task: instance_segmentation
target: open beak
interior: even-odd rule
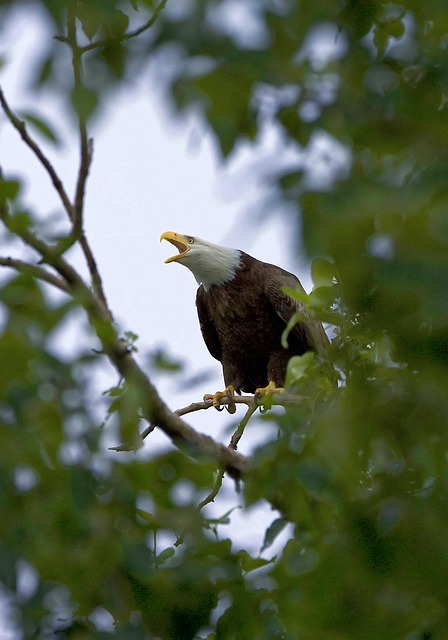
[[[161,234],[160,241],[164,240],[168,241],[176,247],[179,253],[169,258],[164,261],[165,263],[169,263],[177,260],[186,254],[190,249],[187,239],[184,235],[174,232],[168,231]]]

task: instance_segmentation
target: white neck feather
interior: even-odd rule
[[[207,243],[207,245],[203,244],[194,246],[182,259],[182,264],[189,268],[199,285],[201,283],[206,291],[215,285],[220,285],[233,279],[241,261],[241,251]]]

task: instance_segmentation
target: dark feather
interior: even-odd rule
[[[222,362],[225,384],[234,386],[235,391],[253,393],[257,387],[265,387],[272,379],[279,387],[284,384],[288,359],[294,355],[300,355],[312,349],[322,355],[328,342],[323,326],[310,317],[303,305],[282,292],[282,287],[286,287],[303,290],[299,280],[292,274],[274,265],[262,262],[242,252],[241,265],[232,280],[217,286],[212,286],[207,292],[202,285],[198,288],[196,301],[201,331],[208,349],[212,356]],[[287,350],[281,346],[281,336],[290,318],[298,311],[303,315],[304,321],[298,323],[289,334]]]

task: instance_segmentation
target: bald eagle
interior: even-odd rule
[[[195,237],[169,231],[162,234],[160,240],[167,240],[177,248],[179,253],[167,259],[166,263],[176,262],[189,268],[199,285],[196,298],[196,303],[201,331],[210,354],[222,363],[226,390],[206,397],[213,400],[214,406],[219,407],[221,398],[242,392],[255,393],[260,396],[270,394],[283,389],[288,361],[293,355],[300,355],[312,350],[323,356],[329,341],[321,324],[312,318],[303,305],[283,292],[282,287],[305,291],[296,276],[277,266],[260,261],[242,251],[220,246]],[[302,318],[289,333],[287,349],[282,346],[281,338],[288,322],[297,311]]]

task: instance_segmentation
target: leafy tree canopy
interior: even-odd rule
[[[54,37],[43,43],[30,91],[56,90],[65,100],[67,120],[79,131],[80,165],[74,199],[69,198],[34,131],[53,143],[59,136],[53,124],[34,111],[18,118],[6,95],[0,93],[3,115],[43,165],[53,183],[71,230],[57,237],[21,201],[21,184],[9,176],[7,155],[3,156],[0,203],[4,237],[19,239],[25,252],[0,257],[0,265],[14,273],[0,288],[3,328],[0,338],[1,505],[0,580],[20,637],[46,638],[54,633],[75,638],[226,638],[413,639],[445,638],[448,633],[447,443],[448,390],[448,252],[447,177],[448,15],[446,2],[322,0],[206,1],[38,0]],[[171,66],[165,80],[168,98],[180,116],[193,109],[207,124],[224,159],[232,156],[243,142],[256,142],[267,126],[281,130],[285,145],[307,153],[289,170],[273,165],[269,176],[280,200],[297,222],[297,239],[313,261],[314,290],[303,301],[333,330],[329,362],[323,366],[307,355],[292,360],[288,372],[292,401],[281,415],[267,411],[263,419],[277,424],[278,436],[258,447],[251,460],[197,432],[165,406],[150,379],[133,359],[134,337],[118,331],[84,227],[84,198],[92,153],[88,127],[114,92],[153,61]],[[217,498],[223,472],[237,480],[247,506],[266,500],[275,509],[261,555],[233,548],[223,519],[208,519],[203,504]],[[98,416],[87,396],[99,362],[105,359],[119,371],[121,383],[108,393],[110,418],[117,424],[124,449],[138,447],[147,424],[163,429],[174,443],[171,451],[144,461],[105,451]],[[88,320],[92,348],[69,359],[54,355],[51,336],[68,316]],[[324,180],[312,179],[306,159],[317,136],[325,135],[346,150],[347,163],[335,162]],[[70,263],[69,248],[79,246],[89,269],[90,281],[83,279]],[[273,558],[270,548],[289,522],[294,525],[289,539]],[[0,24],[16,3],[0,4]],[[101,631],[100,617],[113,621],[113,632]],[[193,487],[187,501],[179,499],[179,486]],[[165,369],[178,368],[156,355]],[[177,544],[165,544],[167,531]]]

